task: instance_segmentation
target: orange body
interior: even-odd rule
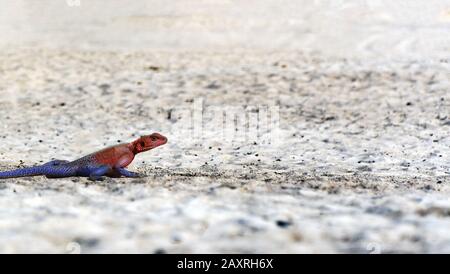
[[[104,164],[113,167],[119,167],[123,168],[128,166],[134,159],[135,155],[130,149],[129,144],[123,144],[101,150],[94,155],[95,161],[100,164]]]

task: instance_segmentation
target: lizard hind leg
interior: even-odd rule
[[[110,170],[110,167],[106,165],[102,165],[104,166],[101,166],[92,170],[89,175],[89,180],[94,181],[100,181],[104,180],[104,178],[103,176],[107,174]]]
[[[42,166],[61,166],[61,165],[69,163],[69,161],[63,160],[53,160],[51,161],[46,163]]]

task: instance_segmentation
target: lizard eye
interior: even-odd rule
[[[155,137],[151,137],[152,142],[153,141],[156,141],[158,139]]]

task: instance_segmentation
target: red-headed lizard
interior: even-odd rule
[[[0,179],[12,178],[43,175],[49,178],[57,178],[78,176],[83,177],[88,177],[92,180],[101,180],[102,176],[117,177],[123,176],[126,177],[141,177],[138,173],[131,172],[125,169],[134,159],[136,154],[147,151],[167,143],[167,138],[162,135],[157,133],[150,134],[152,135],[143,136],[136,140],[130,143],[116,145],[88,155],[71,162],[63,160],[54,160],[42,165],[14,170],[10,171],[0,172]]]

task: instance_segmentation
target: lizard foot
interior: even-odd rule
[[[92,175],[88,177],[88,180],[93,181],[104,181],[105,179],[105,177],[103,176],[92,176]]]
[[[145,175],[130,171],[129,171],[123,168],[116,168],[115,171],[121,175],[125,177],[134,178],[140,178],[145,177],[143,176]]]

